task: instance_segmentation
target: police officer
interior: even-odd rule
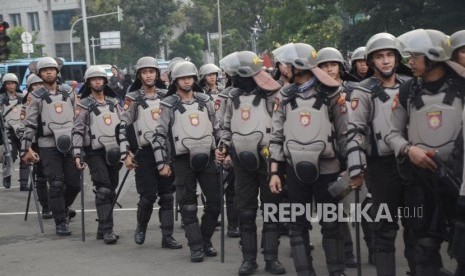
[[[56,226],[56,234],[60,236],[66,236],[71,234],[68,224],[67,217],[68,208],[74,201],[80,190],[80,174],[76,167],[71,150],[72,142],[71,136],[75,111],[76,94],[70,87],[57,84],[58,64],[52,57],[40,58],[37,64],[38,74],[44,82],[44,86],[30,93],[26,102],[25,133],[22,139],[22,160],[27,163],[39,161],[38,155],[31,147],[33,140],[36,135],[45,175],[50,185],[49,194],[49,202]]]
[[[324,71],[333,78],[341,85],[342,92],[347,100],[346,105],[350,113],[349,107],[350,109],[349,102],[350,96],[354,88],[358,83],[356,78],[346,71],[344,64],[344,59],[340,51],[335,48],[331,47],[326,47],[319,50],[317,54],[317,65]],[[345,263],[346,267],[351,267],[353,268],[357,266],[357,262],[354,255],[353,250],[353,243],[350,231],[349,225],[347,222],[343,228],[345,237]]]
[[[156,164],[161,176],[168,177],[172,174],[168,149],[171,148],[171,154],[173,158],[177,200],[181,207],[181,214],[185,232],[191,252],[191,262],[202,262],[205,256],[216,256],[217,252],[213,247],[211,241],[220,212],[220,199],[219,188],[213,154],[215,146],[215,138],[219,139],[219,130],[213,103],[208,95],[204,94],[198,83],[198,71],[193,63],[186,61],[180,61],[174,65],[171,74],[172,83],[166,98],[161,101],[161,112],[152,145],[155,152]],[[197,180],[206,199],[202,222],[200,226],[197,217],[197,199],[196,192]]]
[[[85,169],[85,164],[89,164],[91,179],[95,188],[95,201],[98,219],[97,239],[103,239],[105,244],[112,244],[117,242],[118,237],[113,232],[113,216],[112,203],[115,198],[115,190],[118,184],[119,172],[121,167],[119,146],[116,141],[115,128],[120,120],[120,107],[114,91],[107,86],[107,79],[105,71],[101,66],[90,66],[86,71],[84,77],[84,83],[79,94],[81,95],[80,100],[76,109],[76,117],[74,121],[73,134],[73,152],[76,168],[81,171]]]
[[[199,72],[199,77],[200,79],[199,84],[203,89],[206,93],[212,96],[214,102],[216,102],[218,95],[221,91],[218,86],[218,76],[220,72],[220,71],[219,67],[214,64],[205,64],[200,67]]]
[[[448,160],[460,131],[458,127],[461,123],[462,119],[464,88],[465,80],[457,74],[456,69],[461,67],[454,63],[457,67],[448,64],[451,51],[448,37],[440,31],[432,30],[417,29],[397,37],[401,44],[403,55],[408,56],[408,64],[415,78],[402,84],[398,97],[393,100],[392,107],[391,127],[386,140],[400,160],[401,168],[401,176],[405,178],[407,182],[405,200],[411,212],[421,207],[423,212],[421,216],[410,216],[407,221],[409,227],[413,234],[411,238],[414,248],[414,255],[415,275],[442,275],[442,262],[439,250],[442,242],[449,238],[447,228],[454,210],[458,194],[456,187],[448,190],[448,182],[441,178],[437,172],[438,167],[432,156],[444,161]]]
[[[314,198],[317,203],[338,203],[328,192],[328,185],[337,179],[341,169],[339,158],[343,161],[346,150],[346,139],[344,135],[347,129],[347,113],[345,100],[336,81],[316,66],[317,53],[312,46],[302,43],[296,43],[288,46],[277,59],[291,67],[293,84],[282,88],[275,100],[272,124],[272,129],[270,145],[271,159],[270,186],[272,193],[281,193],[281,178],[277,175],[279,165],[286,167],[286,183],[289,193],[289,199],[291,203],[308,204]],[[338,275],[344,275],[344,236],[342,230],[344,223],[321,221],[323,240],[323,248],[325,252],[327,266],[331,276]],[[290,239],[295,268],[298,275],[314,275],[310,251],[308,231],[309,223],[303,215],[296,217],[296,221],[290,223]]]
[[[167,92],[163,83],[160,79],[160,70],[156,59],[148,55],[139,59],[136,65],[136,79],[131,88],[131,92],[126,95],[121,123],[119,129],[120,147],[125,165],[129,170],[135,168],[136,189],[139,194],[139,199],[137,213],[137,225],[134,236],[135,243],[144,244],[147,227],[153,211],[153,206],[158,196],[160,226],[162,233],[162,248],[181,249],[182,245],[173,238],[174,216],[173,208],[174,176],[166,177],[161,177],[156,167],[156,160],[150,143],[158,123],[161,110],[160,102]],[[129,140],[131,129],[135,131],[136,141]]]
[[[281,51],[286,48],[286,44],[272,51],[273,57],[274,57],[275,71],[273,77],[278,83],[282,86],[286,85],[290,83],[291,74],[290,72],[290,68],[288,67],[284,64],[279,61],[276,57],[280,55]]]
[[[367,62],[369,66],[373,71],[374,75],[362,81],[354,91],[351,97],[351,111],[349,120],[348,163],[352,185],[359,188],[365,180],[371,191],[373,206],[371,212],[375,215],[382,204],[387,204],[392,217],[391,221],[385,219],[373,223],[373,254],[378,275],[389,276],[396,275],[395,254],[395,242],[397,231],[399,227],[397,223],[397,214],[399,207],[403,206],[404,184],[398,173],[394,152],[386,142],[385,138],[389,131],[391,107],[399,90],[400,84],[409,78],[396,73],[397,66],[401,66],[401,57],[396,38],[392,35],[387,33],[378,33],[369,39],[366,46]],[[407,259],[411,261],[411,256],[406,255]],[[407,245],[409,240],[405,239]]]
[[[17,76],[12,73],[8,73],[3,76],[2,81],[3,86],[0,90],[0,110],[2,113],[4,122],[5,132],[7,136],[4,140],[9,142],[12,156],[14,162],[18,156],[20,145],[20,137],[25,129],[20,119],[21,104],[22,102],[23,96],[19,88],[19,82]],[[27,191],[28,189],[27,185],[28,179],[28,168],[26,164],[20,161],[20,170],[19,175],[20,191]],[[10,176],[3,178],[3,184],[5,188],[10,188],[11,184],[11,174]]]
[[[274,96],[281,86],[267,73],[262,70],[263,62],[255,53],[248,51],[241,51],[230,57],[228,61],[236,65],[237,74],[233,76],[235,88],[230,90],[225,114],[221,143],[225,145],[228,149],[217,149],[217,159],[221,160],[229,149],[235,169],[236,208],[238,212],[240,225],[241,245],[243,256],[243,261],[239,269],[239,275],[251,275],[258,266],[256,260],[257,250],[256,215],[258,207],[258,194],[262,203],[273,203],[277,205],[280,201],[280,196],[271,193],[268,184],[268,152],[269,137],[271,130],[271,116]],[[287,272],[278,260],[278,246],[279,242],[278,227],[277,222],[264,223],[262,235],[264,257],[266,264],[265,270],[272,274],[283,274]]]
[[[350,61],[351,61],[351,68],[350,73],[356,77],[357,77],[359,81],[363,80],[371,76],[373,72],[369,67],[366,62],[366,50],[365,46],[360,47],[356,48],[352,54]]]
[[[225,195],[226,211],[228,223],[226,235],[231,238],[236,238],[240,237],[239,223],[237,211],[235,205],[235,187],[234,189],[235,176],[233,164],[230,156],[228,155],[223,162],[223,168],[227,173],[225,177],[227,185],[224,191]],[[226,77],[225,88],[219,92],[217,97],[214,102],[214,106],[216,111],[216,115],[220,129],[223,129],[224,121],[224,116],[226,109],[226,104],[229,98],[229,91],[235,87],[232,78],[236,73],[236,71],[229,68],[229,64],[222,61],[226,60],[227,61],[232,54],[229,54],[220,61],[220,65],[224,72],[224,76]]]
[[[42,207],[42,211],[41,214],[43,219],[49,219],[53,218],[52,214],[50,210],[48,196],[48,188],[46,178],[44,174],[41,160],[40,160],[34,164],[33,171],[38,198],[38,200]],[[26,109],[26,100],[30,93],[38,88],[43,87],[43,83],[42,79],[35,74],[31,73],[27,78],[26,83],[26,95],[23,97],[21,110],[20,119],[23,120],[25,119]],[[32,147],[35,152],[39,151],[36,139],[34,136],[33,140]]]
[[[461,30],[456,32],[450,36],[451,48],[452,51],[451,60],[456,62],[465,67],[465,30]]]

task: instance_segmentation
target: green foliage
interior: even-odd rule
[[[193,62],[199,68],[203,63],[203,58],[202,60],[203,54],[204,40],[200,34],[192,33],[194,34],[188,33],[183,33],[178,39],[174,40],[170,43],[170,47],[172,51],[170,58],[176,57],[189,58],[191,62]]]
[[[8,36],[10,37],[10,41],[8,43],[8,47],[12,51],[8,58],[11,59],[21,59],[26,58],[29,56],[22,52],[22,45],[21,34],[26,31],[23,27],[19,26],[18,27],[8,28]],[[31,53],[30,56],[32,58],[37,58],[42,56],[42,48],[45,46],[42,44],[37,44],[37,33],[32,33],[32,42],[34,45],[34,53]]]

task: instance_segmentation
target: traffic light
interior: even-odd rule
[[[9,27],[9,25],[8,23],[4,21],[0,21],[0,61],[7,60],[10,53],[11,52],[9,48],[8,49],[8,44],[7,44],[10,39],[8,35],[7,37],[6,31]]]

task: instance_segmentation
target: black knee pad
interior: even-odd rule
[[[51,197],[56,194],[58,193],[62,193],[64,189],[64,182],[60,180],[53,180],[51,181],[50,182],[50,188],[49,192]]]
[[[160,210],[173,210],[174,196],[172,193],[165,193],[167,194],[163,194],[159,195],[159,199],[158,203],[160,207]]]
[[[140,196],[140,199],[138,204],[140,208],[145,209],[149,209],[153,208],[154,200],[149,199],[144,196]]]
[[[255,232],[256,230],[256,212],[258,212],[254,209],[255,210],[249,210],[239,211],[238,214],[241,231],[250,232]]]
[[[427,238],[422,238],[418,240],[416,245],[414,249],[415,253],[415,260],[417,264],[419,264],[429,262],[430,262],[436,259],[434,258],[439,255],[440,245],[441,247],[441,242],[437,239],[430,237],[425,237]]]
[[[397,233],[397,230],[391,227],[392,228],[384,227],[380,227],[380,230],[374,232],[374,243],[373,241],[374,248],[376,252],[395,252],[395,241]]]
[[[112,203],[113,200],[115,195],[114,191],[106,187],[99,187],[95,193],[96,197],[96,203],[99,204],[105,204]]]
[[[322,228],[321,230],[322,234],[324,234],[326,238],[333,239],[337,239],[343,237],[343,233],[340,229],[343,227],[339,223],[335,221],[336,222],[322,222],[320,223]]]
[[[186,225],[196,223],[198,222],[197,213],[197,205],[183,205],[181,208],[182,220],[185,226]]]

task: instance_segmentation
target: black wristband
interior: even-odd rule
[[[279,175],[279,172],[277,171],[271,171],[273,172],[269,172],[268,175],[271,176],[275,175]]]

